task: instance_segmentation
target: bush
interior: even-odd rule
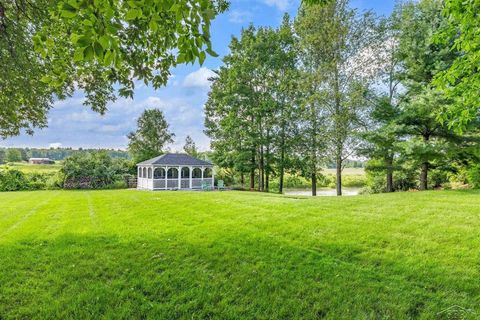
[[[5,170],[0,170],[0,191],[10,191],[29,190],[29,184],[27,178],[24,173],[18,170],[14,169],[7,169]]]
[[[77,153],[65,159],[61,172],[63,175],[63,188],[68,189],[85,189],[120,188],[126,188],[127,184],[123,176],[133,171],[133,167],[130,161],[123,159],[113,159],[105,152],[91,152],[87,153]]]
[[[367,182],[367,179],[365,175],[346,175],[342,177],[342,186],[346,187],[359,188],[365,187]]]
[[[284,188],[297,189],[311,188],[311,182],[304,177],[287,173],[284,176]],[[279,178],[275,178],[277,179],[272,179],[270,182],[270,186],[269,186],[271,190],[278,190],[279,188]]]
[[[401,170],[395,171],[393,174],[393,187],[395,191],[407,191],[418,187],[418,180],[419,178],[418,171],[411,167],[406,167]],[[370,170],[366,169],[366,185],[362,192],[363,193],[379,193],[386,192],[386,172],[382,170]]]
[[[480,188],[480,164],[476,164],[469,168],[467,172],[467,176],[469,184],[471,184],[472,187],[478,189]]]
[[[47,189],[48,181],[52,178],[53,174],[49,173],[25,173],[16,169],[8,168],[4,170],[0,170],[0,191],[11,191],[32,190],[36,190]]]

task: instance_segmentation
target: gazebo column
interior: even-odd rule
[[[204,171],[205,169],[202,165],[201,170],[201,181],[203,185],[204,175]]]
[[[168,179],[167,181],[168,173],[168,166],[166,166],[165,169],[165,190],[169,189],[168,188]]]
[[[181,189],[181,168],[179,165],[178,169],[177,174],[178,172],[178,184],[177,188],[180,189]]]
[[[189,189],[192,189],[192,175],[193,167],[190,166],[189,169]]]
[[[212,166],[211,170],[212,174],[211,180],[212,178],[212,189],[214,190],[215,189],[214,186],[215,188],[214,183],[214,171]]]

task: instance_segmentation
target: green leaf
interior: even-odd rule
[[[218,57],[219,55],[214,51],[210,48],[207,48],[206,51],[210,56],[214,57]]]
[[[94,56],[94,50],[92,46],[91,45],[87,47],[86,47],[83,53],[84,54],[84,58],[86,61],[90,61],[93,60]]]
[[[136,19],[139,15],[140,10],[136,9],[133,8],[133,9],[128,10],[128,11],[125,17],[126,20],[132,20]]]
[[[149,27],[152,32],[156,32],[158,29],[158,24],[153,20],[151,20],[149,24]]]
[[[46,75],[45,75],[41,77],[40,81],[44,83],[49,84],[52,80],[50,76]]]
[[[74,55],[73,59],[75,62],[82,61],[84,57],[84,48],[77,48],[74,53]]]
[[[205,51],[201,51],[199,54],[199,59],[200,65],[204,65],[203,64],[206,58],[206,54]]]
[[[104,60],[104,65],[106,66],[110,66],[112,63],[114,59],[114,52],[110,51],[108,51],[105,53]]]
[[[62,10],[61,12],[61,16],[67,18],[72,18],[76,17],[76,12],[74,12],[66,10]]]
[[[103,55],[104,50],[102,46],[99,42],[95,42],[93,46],[94,48],[95,56],[101,59],[103,59]]]
[[[110,41],[108,36],[104,35],[102,36],[98,39],[98,41],[103,48],[104,50],[108,50],[110,47]]]

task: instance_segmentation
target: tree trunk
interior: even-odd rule
[[[316,196],[317,194],[317,180],[316,173],[312,173],[311,175],[312,189],[312,196]]]
[[[422,190],[427,190],[428,188],[428,177],[429,163],[428,161],[424,161],[421,165],[420,184],[419,189]],[[428,133],[424,133],[423,138],[423,139],[426,144],[429,140],[430,136]]]
[[[252,192],[255,188],[255,153],[253,150],[252,155],[251,162],[250,179],[250,189]]]
[[[342,161],[341,156],[337,155],[336,160],[336,192],[337,196],[341,196],[342,194]]]
[[[420,185],[420,190],[427,190],[428,188],[428,175],[429,163],[427,162],[423,162],[421,166]]]
[[[279,178],[279,193],[281,194],[283,193],[284,177],[284,163],[285,151],[283,147],[282,146],[280,159]]]
[[[387,169],[386,176],[386,192],[393,192],[393,159],[391,159],[390,157],[386,159],[386,171]]]
[[[243,171],[241,174],[240,180],[241,178],[241,188],[244,189],[245,187],[245,177]]]

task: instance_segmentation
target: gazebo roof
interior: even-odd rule
[[[195,158],[187,154],[181,153],[167,153],[160,156],[138,163],[137,165],[165,165],[180,166],[184,165],[201,166],[212,166],[213,164],[207,161]]]

